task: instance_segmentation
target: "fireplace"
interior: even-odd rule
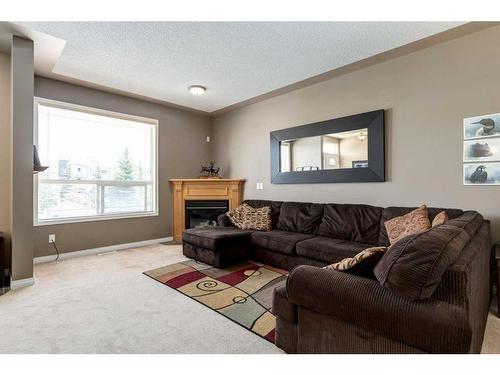
[[[229,204],[228,200],[185,200],[185,229],[191,228],[210,227],[217,226],[217,217],[222,214],[226,213],[229,209]]]

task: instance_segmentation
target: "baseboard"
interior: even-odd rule
[[[67,259],[89,255],[93,255],[117,251],[124,250],[132,248],[156,244],[164,242],[172,241],[174,237],[167,237],[163,238],[120,244],[103,247],[82,250],[78,251],[63,253],[60,254],[59,260]],[[35,257],[33,260],[34,264],[46,263],[47,262],[55,261],[57,255],[51,255],[47,256]]]
[[[29,286],[33,285],[34,283],[34,278],[28,278],[24,279],[16,280],[11,280],[10,287],[11,290],[14,290]]]

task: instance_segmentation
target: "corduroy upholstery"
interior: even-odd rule
[[[277,325],[280,329],[275,342],[286,351],[296,353],[480,353],[489,305],[489,281],[490,231],[488,222],[484,221],[480,228],[462,250],[458,258],[445,272],[433,295],[429,298],[415,301],[403,297],[384,287],[376,280],[309,266],[298,266],[290,274],[287,284],[287,293],[280,291],[273,310],[277,317]],[[290,304],[296,305],[297,317],[294,327],[290,320],[290,314],[285,314],[275,305],[282,302],[286,294],[288,301],[285,311],[294,311]],[[292,343],[282,344],[281,333]]]
[[[378,240],[380,229],[380,221],[383,208],[366,205],[344,204],[325,204],[322,221],[318,229],[317,235],[327,237],[354,242],[365,243],[370,244],[374,246],[378,245]]]
[[[284,231],[294,232],[308,234],[315,234],[322,219],[323,208],[323,204],[291,202],[284,202],[281,206],[277,229]]]
[[[183,231],[183,254],[188,257],[220,268],[226,267],[243,261],[248,259],[250,252],[250,236],[253,231],[243,230],[234,227],[219,227],[215,228],[194,228]]]
[[[278,230],[266,231],[256,231],[251,234],[251,241],[252,245],[261,247],[280,253],[291,255],[296,255],[296,244],[313,237],[312,235]]]
[[[351,257],[367,248],[371,247],[373,245],[351,241],[317,236],[297,243],[296,250],[297,255],[302,257],[311,259],[330,264],[335,263],[344,259]]]
[[[375,268],[373,272],[380,283],[400,295],[410,299],[423,299],[428,298],[433,294],[443,275],[450,265],[455,262],[470,239],[468,234],[461,228],[446,223],[421,233],[410,235],[400,240],[390,247]]]
[[[445,210],[449,218],[445,223],[415,236],[410,236],[399,250],[386,252],[379,263],[382,284],[372,275],[358,276],[320,268],[327,265],[355,255],[368,247],[389,245],[384,221],[407,213],[415,208],[397,207],[380,208],[361,205],[314,204],[249,200],[244,202],[254,207],[272,206],[272,231],[266,232],[249,231],[236,236],[237,230],[222,216],[218,219],[221,228],[206,229],[208,239],[196,239],[196,235],[205,236],[202,232],[190,233],[183,238],[184,255],[221,268],[248,258],[290,271],[287,288],[276,288],[273,303],[273,311],[276,316],[276,345],[289,353],[479,353],[481,348],[489,305],[489,291],[490,225],[476,212],[456,209],[428,208],[430,221],[441,211]],[[226,239],[208,232],[221,230],[229,231]]]

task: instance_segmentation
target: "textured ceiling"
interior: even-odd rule
[[[360,60],[432,35],[462,24],[453,22],[225,22],[23,22],[16,23],[29,29],[51,35],[67,42],[51,73],[61,76],[84,81],[204,111],[211,112]],[[198,84],[208,87],[206,94],[199,97],[190,96],[188,86]]]

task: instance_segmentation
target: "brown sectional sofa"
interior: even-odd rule
[[[324,204],[249,200],[244,201],[253,207],[272,206],[272,230],[268,232],[244,231],[234,227],[225,215],[219,216],[219,227],[207,229],[188,229],[183,234],[183,252],[187,256],[221,268],[250,258],[277,267],[291,270],[286,287],[276,288],[273,301],[273,311],[276,316],[276,345],[289,353],[480,353],[489,305],[490,225],[477,212],[454,209],[445,209],[450,220],[441,226],[407,239],[399,251],[388,252],[376,266],[374,275],[362,277],[320,268],[356,254],[367,247],[390,245],[383,223],[392,218],[410,212],[413,208],[393,207],[383,208],[366,205]],[[443,209],[429,208],[430,221]],[[444,272],[436,272],[440,267]]]

